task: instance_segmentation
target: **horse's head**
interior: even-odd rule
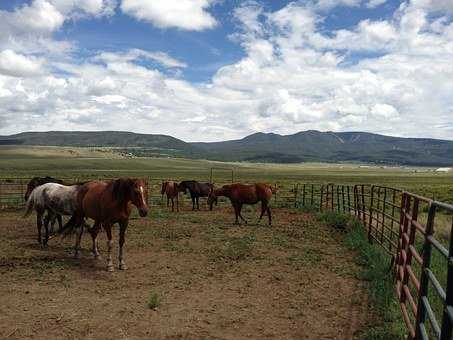
[[[24,200],[27,201],[31,193],[34,189],[36,187],[40,185],[39,178],[40,177],[35,177],[31,179],[27,185],[27,189],[24,196]]]
[[[218,203],[218,198],[216,194],[215,193],[214,187],[212,184],[208,195],[207,203],[209,206],[211,211],[212,211],[214,202],[215,203],[217,207]]]
[[[147,216],[148,212],[148,207],[147,202],[148,194],[146,182],[140,179],[121,178],[114,181],[113,188],[113,194],[116,199],[120,200],[124,200],[131,201],[137,208],[140,216],[143,217]]]
[[[177,185],[177,189],[178,191],[183,193],[186,194],[187,192],[187,186],[185,182],[184,181],[178,184]]]

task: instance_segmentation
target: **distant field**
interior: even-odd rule
[[[398,167],[383,167],[354,164],[323,164],[319,163],[285,164],[239,163],[235,162],[231,163],[177,158],[133,158],[124,156],[115,148],[44,147],[10,146],[0,146],[0,178],[26,178],[38,175],[49,175],[66,178],[94,178],[128,176],[145,176],[158,179],[163,178],[209,180],[212,167],[214,183],[222,183],[231,181],[231,172],[227,169],[234,169],[234,181],[252,182],[257,181],[265,181],[289,187],[296,183],[328,183],[355,184],[359,183],[387,185],[412,191],[433,198],[453,203],[453,173],[435,173],[432,168]]]

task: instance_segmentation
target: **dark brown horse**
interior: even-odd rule
[[[27,201],[30,196],[31,192],[37,187],[47,183],[54,183],[63,184],[63,181],[49,176],[44,177],[35,177],[31,179],[27,185],[27,189],[23,200]],[[61,231],[63,225],[62,220],[62,216],[59,214],[55,214],[53,215],[48,212],[44,220],[45,225],[51,224],[50,233],[53,234],[54,232],[54,228],[55,220],[57,220],[59,227],[59,231]]]
[[[84,217],[90,218],[94,220],[94,224],[90,231],[93,243],[93,253],[96,258],[100,257],[97,244],[97,236],[99,231],[102,226],[106,232],[108,240],[108,248],[107,271],[113,271],[112,250],[113,243],[112,238],[112,227],[114,223],[118,223],[120,228],[119,235],[119,269],[123,270],[127,269],[123,255],[123,247],[125,240],[125,234],[133,205],[136,206],[141,217],[145,217],[148,213],[147,196],[147,186],[145,182],[139,179],[121,178],[110,182],[94,181],[84,184],[79,192],[78,197],[81,209],[73,216],[64,229],[73,229],[77,227],[81,228],[76,243],[75,256],[78,257],[81,236],[83,233],[83,226],[82,221]]]
[[[272,222],[271,212],[269,205],[272,195],[275,190],[270,185],[262,183],[251,184],[251,185],[236,183],[237,184],[226,185],[218,189],[212,189],[208,198],[208,203],[212,211],[213,202],[217,202],[217,197],[222,196],[229,198],[234,209],[236,219],[234,224],[239,224],[238,216],[247,224],[247,221],[241,216],[241,211],[243,204],[253,205],[261,201],[261,214],[259,220],[260,222],[266,212],[268,216],[269,224],[270,226]]]
[[[179,211],[179,192],[181,191],[179,187],[178,183],[171,181],[165,181],[167,182],[163,182],[161,190],[161,195],[166,195],[167,197],[167,208],[169,205],[170,200],[172,204],[172,211],[174,211],[174,201],[176,197],[176,206],[178,213]]]
[[[199,197],[208,197],[209,194],[213,187],[214,186],[210,183],[201,183],[193,180],[189,180],[187,181],[183,181],[179,184],[179,188],[181,192],[187,193],[187,189],[189,191],[193,206],[192,210],[195,210],[195,202],[197,206],[197,210],[199,210]]]

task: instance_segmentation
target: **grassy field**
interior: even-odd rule
[[[150,178],[162,179],[167,178],[209,180],[212,167],[214,183],[223,183],[231,181],[231,168],[234,172],[234,181],[250,182],[263,181],[290,187],[296,182],[307,183],[364,184],[376,184],[396,187],[407,190],[432,198],[453,203],[453,173],[437,173],[431,168],[384,167],[353,164],[319,164],[315,163],[293,164],[226,163],[201,160],[166,158],[134,158],[126,157],[113,148],[90,148],[24,147],[0,146],[0,178],[27,178],[39,175],[48,175],[65,178],[94,178],[128,176],[146,176]]]

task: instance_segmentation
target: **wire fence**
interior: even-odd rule
[[[394,264],[395,292],[408,333],[407,339],[428,339],[451,340],[453,331],[453,225],[452,221],[453,206],[394,188],[381,186],[361,185],[350,186],[329,184],[301,184],[301,199],[295,201],[295,207],[304,207],[321,211],[332,211],[351,214],[361,221],[367,233],[370,242],[378,244],[391,258]]]

